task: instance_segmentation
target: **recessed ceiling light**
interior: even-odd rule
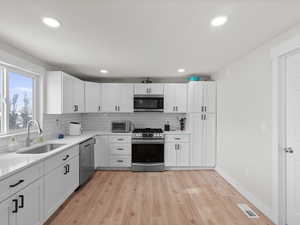
[[[180,73],[186,72],[185,71],[185,69],[183,68],[176,70]]]
[[[108,70],[102,69],[99,71],[104,74],[107,74],[108,72]]]
[[[53,18],[49,17],[43,17],[42,20],[44,24],[52,28],[56,28],[60,27],[60,22],[57,20]]]
[[[224,25],[227,21],[229,19],[225,16],[217,16],[219,17],[215,17],[211,22],[211,26],[217,27],[220,26]]]

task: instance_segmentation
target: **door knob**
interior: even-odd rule
[[[294,152],[294,150],[290,147],[286,148],[284,148],[284,151],[287,153],[293,154]]]

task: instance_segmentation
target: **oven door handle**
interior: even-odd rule
[[[133,139],[132,142],[132,144],[164,144],[164,140],[137,140]]]

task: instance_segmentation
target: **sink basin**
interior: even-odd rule
[[[65,145],[66,144],[47,144],[39,146],[38,146],[25,150],[17,152],[19,154],[40,154],[50,152],[56,149]]]

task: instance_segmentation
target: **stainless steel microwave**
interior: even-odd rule
[[[160,96],[151,96],[135,95],[134,98],[134,112],[163,112],[164,110],[164,97],[159,95]]]
[[[132,126],[133,128],[132,122],[128,120],[119,120],[117,121],[112,121],[111,125],[111,129],[113,133],[128,133],[132,131]]]

